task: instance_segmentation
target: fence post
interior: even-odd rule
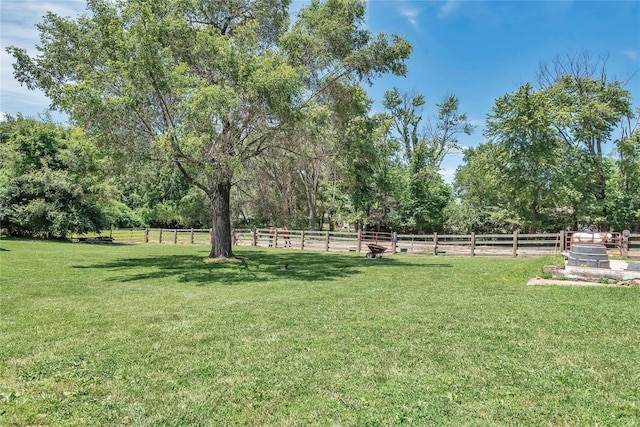
[[[257,246],[257,229],[253,228],[251,232],[252,236],[252,246]]]
[[[210,228],[209,231],[210,239],[210,243],[213,244],[213,228]]]
[[[517,257],[518,241],[518,233],[516,229],[513,234],[513,257]]]
[[[327,231],[326,233],[325,246],[325,250],[328,251],[329,251],[330,233],[330,231]]]
[[[475,232],[472,232],[471,235],[471,256],[475,256]]]
[[[301,250],[304,250],[305,242],[305,232],[303,229],[301,232]]]
[[[174,244],[178,244],[177,243],[178,230],[176,229],[174,229]]]
[[[397,236],[397,232],[393,232],[392,235],[392,254],[394,254],[396,253],[398,237]]]
[[[190,244],[194,244],[194,230],[192,227],[190,230]]]
[[[566,250],[566,242],[565,231],[563,230],[562,229],[559,233],[559,251],[562,252]]]
[[[361,252],[362,238],[362,229],[358,229],[358,234],[357,238],[358,240],[357,248],[357,252],[359,253]]]
[[[144,237],[144,243],[148,243],[149,241],[149,228],[145,228]]]
[[[278,247],[278,230],[276,229],[275,228],[274,235],[273,247],[276,248]]]
[[[437,232],[434,232],[433,235],[433,254],[436,255],[438,254],[438,236]]]
[[[623,237],[623,255],[625,258],[628,257],[629,238],[630,237],[624,236]]]
[[[162,242],[162,238],[163,230],[164,229],[160,228],[159,233],[159,244],[163,243]]]

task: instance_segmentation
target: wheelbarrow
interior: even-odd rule
[[[378,257],[382,257],[382,253],[384,253],[387,249],[387,248],[380,245],[374,244],[367,244],[369,251],[366,255],[366,257],[372,259]]]

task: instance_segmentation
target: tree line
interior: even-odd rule
[[[640,222],[640,133],[630,94],[622,82],[606,77],[606,61],[591,61],[586,54],[559,59],[540,70],[535,84],[529,83],[497,99],[486,121],[485,142],[464,150],[464,160],[451,186],[439,174],[444,157],[453,150],[462,150],[457,137],[475,131],[454,94],[438,102],[435,117],[424,117],[425,96],[390,88],[384,95],[382,112],[374,113],[365,85],[384,73],[403,75],[412,46],[400,35],[372,34],[363,27],[367,2],[352,0],[313,1],[292,18],[286,0],[248,0],[232,3],[213,0],[181,0],[114,3],[96,0],[87,5],[91,13],[72,20],[48,13],[38,27],[41,34],[40,56],[30,57],[23,48],[11,47],[15,77],[29,87],[42,89],[56,108],[69,114],[71,126],[17,116],[0,123],[0,222],[12,234],[59,236],[113,227],[157,226],[214,228],[214,242],[210,256],[231,256],[230,228],[272,225],[316,229],[326,226],[424,233],[434,231],[458,232],[541,231],[593,225],[637,229]],[[606,144],[613,145],[613,155],[607,155]]]

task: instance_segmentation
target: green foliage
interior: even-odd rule
[[[512,211],[514,215],[522,219],[521,225],[530,230],[539,230],[547,223],[546,208],[559,205],[556,187],[562,185],[558,178],[561,158],[559,154],[560,141],[553,125],[554,118],[545,93],[533,91],[530,85],[525,84],[514,95],[506,95],[498,99],[487,120],[486,137],[496,144],[495,148],[502,154],[500,160],[494,159],[497,174],[500,178],[500,188],[509,195],[502,199],[499,207]]]
[[[115,146],[125,145],[133,151],[149,153],[148,158],[159,152],[180,170],[188,180],[209,197],[214,232],[211,257],[232,256],[230,234],[230,194],[236,178],[248,163],[274,145],[309,101],[321,103],[343,87],[387,73],[403,74],[411,46],[401,37],[374,36],[364,29],[366,3],[361,1],[315,1],[303,8],[292,26],[288,25],[288,0],[227,1],[219,0],[163,0],[120,2],[95,0],[88,3],[89,14],[74,20],[48,13],[39,28],[41,35],[40,56],[30,57],[23,48],[11,47],[7,50],[16,58],[15,75],[20,82],[43,90],[55,107],[61,108],[96,137]],[[162,220],[170,220],[170,212],[162,212]]]
[[[397,75],[405,75],[407,70],[404,62],[410,55],[412,47],[403,37],[381,33],[377,35],[372,34],[365,28],[366,2],[361,0],[312,0],[310,4],[302,8],[290,31],[282,37],[281,44],[292,64],[304,70],[307,87],[324,95],[324,89],[343,84],[345,80],[349,83],[355,83],[364,80],[369,81],[383,74],[391,73]]]
[[[429,123],[425,142],[426,143],[428,164],[439,169],[446,155],[452,152],[461,150],[462,148],[458,143],[458,135],[461,134],[471,135],[476,127],[470,123],[467,118],[466,113],[459,113],[459,99],[454,95],[450,95],[441,102],[435,104],[438,108],[438,113],[435,122]]]
[[[402,203],[400,209],[404,218],[404,226],[419,232],[435,231],[440,230],[444,221],[443,210],[451,200],[452,196],[450,187],[444,183],[442,178],[437,169],[425,166],[427,154],[425,145],[420,144],[414,148],[412,159],[406,172],[408,184],[402,193]]]
[[[401,94],[398,88],[385,92],[383,103],[388,112],[389,136],[400,149],[390,155],[389,159],[395,159],[396,180],[390,182],[393,189],[392,194],[394,201],[386,216],[388,225],[400,230],[419,232],[442,230],[445,220],[444,209],[452,201],[452,190],[443,180],[439,173],[441,164],[447,154],[452,150],[459,149],[457,137],[460,132],[470,134],[474,127],[467,121],[466,114],[458,114],[458,99],[452,95],[448,97],[441,103],[436,104],[438,108],[438,115],[434,122],[429,122],[426,130],[419,127],[422,121],[421,108],[425,103],[424,96]]]
[[[117,227],[131,227],[140,226],[161,227],[210,228],[212,223],[210,206],[205,194],[197,188],[193,187],[186,177],[178,170],[168,164],[162,164],[141,159],[130,158],[126,161],[120,161],[117,156],[109,164],[112,177],[108,182],[111,195],[116,201],[110,207],[112,226]]]
[[[422,141],[422,135],[420,135],[419,125],[422,120],[421,112],[421,108],[425,103],[424,96],[420,95],[411,96],[407,94],[401,94],[397,87],[385,92],[382,104],[390,115],[393,125],[393,131],[403,149],[402,158],[406,163],[410,163],[413,157],[413,152]]]
[[[619,178],[611,180],[617,165],[602,156],[602,145],[610,141],[612,131],[630,111],[628,93],[616,82],[596,81],[587,76],[562,76],[547,88],[535,90],[527,83],[516,92],[497,99],[487,120],[485,135],[490,141],[466,152],[465,162],[456,175],[456,193],[466,207],[456,212],[456,216],[475,207],[485,213],[486,229],[509,226],[533,231],[556,230],[568,227],[576,229],[582,226],[599,225],[618,227],[622,224],[633,224],[635,204],[627,195]],[[627,163],[617,164],[633,171],[636,160],[631,153]],[[477,217],[471,215],[463,224],[477,223]],[[451,220],[448,227],[457,227]]]
[[[560,136],[571,148],[583,148],[586,161],[578,164],[565,163],[565,167],[574,170],[578,167],[587,171],[591,179],[585,181],[586,185],[577,185],[576,190],[588,199],[588,195],[593,194],[596,200],[587,202],[587,209],[583,212],[579,212],[577,216],[585,216],[579,220],[587,224],[605,225],[612,219],[608,217],[607,203],[607,184],[611,170],[604,158],[605,144],[612,142],[613,131],[622,125],[624,119],[632,118],[632,111],[629,91],[623,88],[623,83],[618,81],[608,81],[604,72],[599,77],[578,69],[573,72],[560,75],[553,84],[543,90],[550,99],[553,113],[555,118],[554,124]]]
[[[74,129],[67,129],[50,122],[41,122],[20,117],[0,123],[0,156],[2,164],[2,186],[0,190],[0,220],[11,235],[62,237],[75,233],[83,233],[103,230],[107,223],[102,207],[106,202],[104,187],[100,181],[102,174],[98,167],[98,155],[85,135]]]
[[[376,226],[380,227],[383,221],[384,213],[388,211],[389,196],[393,191],[394,171],[393,164],[391,160],[398,148],[396,142],[387,138],[387,131],[389,124],[388,117],[379,114],[368,116],[370,101],[362,96],[361,101],[360,114],[348,123],[342,136],[343,142],[341,153],[343,167],[341,187],[345,195],[342,206],[344,218],[358,227]]]
[[[615,163],[616,167],[610,179],[607,183],[607,208],[609,222],[618,230],[629,229],[629,230],[640,227],[640,131],[637,121],[634,128],[630,128],[631,122],[629,121],[622,138],[618,142],[617,146],[619,158]],[[640,115],[640,108],[636,113],[636,120]]]
[[[483,219],[484,215],[482,210],[468,202],[460,203],[449,203],[445,208],[443,212],[445,219],[443,226],[444,230],[448,233],[455,234],[469,234],[473,232],[482,232],[487,230],[488,223]]]
[[[623,117],[631,115],[631,109],[629,101],[629,91],[623,88],[623,84],[617,81],[609,82],[605,78],[595,79],[588,76],[576,75],[563,75],[554,85],[545,89],[553,103],[556,120],[555,125],[561,130],[560,134],[569,142],[583,145],[592,154],[597,157],[602,157],[602,145],[611,139],[612,133]]]

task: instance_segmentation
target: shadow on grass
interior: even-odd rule
[[[310,252],[301,252],[270,250],[253,250],[249,252],[239,251],[237,255],[244,258],[224,261],[204,262],[204,256],[190,255],[174,255],[134,258],[125,258],[108,262],[75,267],[81,269],[105,269],[120,273],[118,276],[107,280],[122,282],[173,278],[182,283],[193,283],[198,285],[215,284],[233,285],[271,280],[285,280],[309,282],[333,280],[360,273],[367,268],[378,266],[401,268],[416,265],[406,263],[396,257],[386,257],[375,259],[343,254]],[[423,267],[448,268],[451,264],[441,263],[439,264],[427,264]]]

